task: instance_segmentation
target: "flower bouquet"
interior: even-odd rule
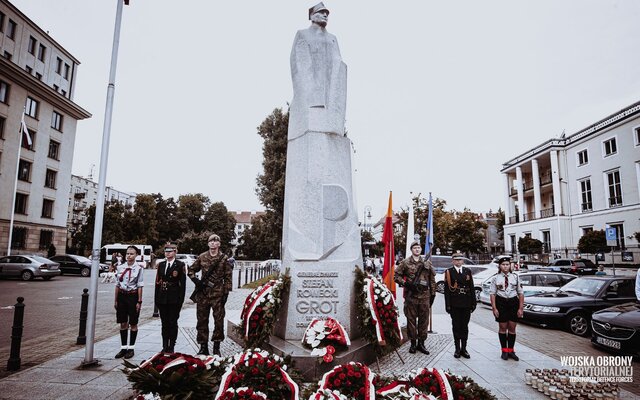
[[[337,394],[345,396],[349,399],[362,400],[375,400],[375,374],[369,370],[367,366],[358,362],[352,362],[337,366],[325,373],[319,384],[319,391],[327,389],[331,391],[337,391]]]
[[[375,344],[378,352],[383,353],[387,353],[401,346],[402,334],[398,321],[399,312],[392,294],[386,286],[379,280],[375,277],[358,269],[356,271],[356,291],[361,294],[356,301],[357,306],[360,311],[361,328],[363,335],[370,343]]]
[[[253,389],[245,387],[243,387],[236,389],[230,388],[225,391],[220,398],[220,400],[264,400],[268,399],[266,395],[258,391],[253,392]]]
[[[322,357],[320,362],[324,361],[328,363],[333,361],[333,353],[335,355],[336,347],[345,348],[351,345],[351,343],[347,333],[343,326],[333,318],[329,317],[324,319],[317,318],[313,319],[306,329],[303,336],[302,342],[304,346],[312,348],[311,355]]]
[[[279,279],[270,281],[257,288],[246,298],[241,315],[241,327],[245,342],[245,346],[249,348],[257,346],[267,342],[272,333],[276,316],[281,304],[282,292],[289,289],[290,278],[286,275],[282,275]]]
[[[255,395],[258,391],[269,399],[276,399],[297,400],[299,396],[299,389],[298,385],[287,372],[288,367],[285,359],[276,355],[271,354],[266,351],[257,348],[247,350],[234,356],[233,361],[229,364],[223,376],[215,399],[227,399],[226,394],[229,388],[252,388]],[[238,389],[236,389],[235,395],[238,395]],[[246,398],[244,397],[228,397],[232,398]]]
[[[336,390],[324,389],[319,389],[309,397],[309,400],[349,400],[349,398]]]
[[[192,399],[203,399],[210,398],[217,388],[222,374],[230,360],[217,356],[201,358],[179,353],[158,353],[138,366],[124,360],[125,372],[134,389],[139,393],[155,396],[156,394],[163,399],[178,399],[188,397]]]

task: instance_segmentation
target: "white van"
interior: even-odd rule
[[[153,251],[151,245],[137,244],[123,244],[117,243],[103,246],[100,252],[100,262],[105,263],[110,263],[112,259],[112,255],[115,253],[120,253],[123,258],[123,262],[126,262],[125,257],[127,246],[135,246],[138,250],[138,256],[136,260],[138,264],[145,268],[150,268],[151,255]]]

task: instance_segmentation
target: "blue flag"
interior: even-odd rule
[[[428,216],[426,224],[426,239],[424,249],[424,253],[425,257],[429,256],[430,257],[433,245],[434,244],[433,239],[433,214],[432,197],[430,192],[429,196],[428,207]]]

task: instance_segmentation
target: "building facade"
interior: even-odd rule
[[[242,244],[242,237],[245,231],[251,227],[253,223],[253,219],[266,213],[262,211],[257,212],[255,211],[230,211],[233,213],[236,223],[234,230],[235,236],[231,243],[235,249],[238,245]]]
[[[0,255],[7,254],[10,220],[13,213],[14,219],[11,248],[12,253],[45,253],[52,244],[60,252],[64,251],[66,242],[67,205],[77,121],[88,118],[92,115],[73,101],[76,74],[79,61],[7,0],[0,0]],[[19,134],[23,110],[24,119],[32,140],[31,144]]]
[[[549,257],[573,257],[578,255],[577,247],[580,237],[589,231],[615,227],[617,233],[616,262],[620,262],[621,252],[632,255],[628,262],[639,263],[640,255],[634,233],[640,231],[640,101],[611,115],[570,136],[549,140],[503,164],[502,172],[506,203],[504,235],[506,252],[517,254],[517,240],[525,235],[540,240],[543,244],[543,253]],[[611,257],[608,253],[605,262],[610,263]]]
[[[71,181],[70,190],[68,194],[67,228],[67,247],[71,247],[73,237],[86,222],[86,214],[89,207],[96,204],[97,200],[98,183],[90,179],[75,175],[71,175]],[[107,186],[105,189],[105,198],[106,202],[117,201],[128,207],[133,208],[137,194],[119,191],[111,187]]]

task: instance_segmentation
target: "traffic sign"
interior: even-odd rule
[[[617,232],[616,228],[606,228],[605,234],[606,236],[606,240],[617,240]]]

